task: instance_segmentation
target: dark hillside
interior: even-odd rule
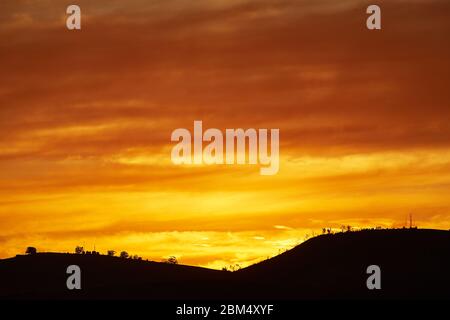
[[[0,297],[9,298],[114,299],[250,299],[265,298],[269,299],[366,298],[450,298],[450,231],[405,229],[401,230],[377,230],[332,234],[313,238],[281,255],[233,273],[188,266],[124,259],[106,256],[45,253],[0,260]],[[66,267],[72,264],[80,266],[82,273],[82,290],[69,291],[66,287]],[[378,265],[381,269],[381,290],[368,290],[366,286],[366,270],[369,265]]]

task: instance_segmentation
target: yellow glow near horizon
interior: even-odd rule
[[[30,244],[42,251],[72,251],[79,244],[88,249],[126,251],[157,261],[174,254],[181,263],[218,268],[232,264],[248,265],[296,245],[325,228],[339,230],[343,224],[355,227],[402,227],[411,212],[418,227],[450,229],[450,99],[448,93],[450,44],[447,40],[450,21],[443,13],[450,5],[434,0],[417,2],[406,17],[401,3],[384,3],[390,14],[382,22],[394,27],[369,35],[357,15],[364,12],[365,1],[294,1],[273,2],[241,0],[225,1],[162,1],[154,3],[132,0],[79,0],[83,12],[88,12],[86,27],[74,34],[66,29],[60,8],[50,0],[41,0],[38,5],[2,0],[0,66],[0,259],[22,253]],[[170,159],[172,130],[186,127],[192,132],[193,120],[202,120],[204,128],[280,129],[280,169],[275,176],[260,176],[260,165],[173,165]]]

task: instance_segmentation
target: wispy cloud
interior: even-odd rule
[[[277,234],[301,232],[300,237],[327,226],[339,228],[341,224],[398,226],[412,209],[421,225],[448,229],[450,210],[448,194],[450,184],[449,65],[450,44],[447,40],[450,29],[448,1],[382,1],[384,29],[379,33],[368,33],[364,26],[366,1],[246,1],[143,1],[79,1],[84,19],[81,33],[71,33],[64,28],[65,1],[56,6],[51,0],[35,2],[4,0],[0,12],[0,139],[0,227],[6,248],[0,256],[16,253],[29,239],[45,248],[66,250],[75,244],[77,237],[95,238],[101,247],[127,242],[132,252],[134,243],[141,254],[152,256],[145,248],[165,243],[168,250],[158,249],[158,255],[189,251],[189,243],[202,253],[188,253],[188,262],[219,266],[222,262],[251,261],[298,237]],[[253,167],[203,166],[192,168],[174,167],[170,161],[170,132],[177,127],[191,128],[194,119],[201,119],[206,127],[227,128],[281,128],[281,170],[272,178],[260,177]],[[232,250],[222,248],[227,232],[240,234]],[[186,246],[170,246],[170,231],[185,240]],[[231,253],[239,251],[238,242],[247,256],[238,257]],[[246,249],[261,244],[261,250],[252,254]],[[45,238],[59,238],[60,247]]]

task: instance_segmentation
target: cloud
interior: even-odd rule
[[[293,228],[291,228],[286,226],[280,225],[275,225],[274,228],[276,229],[285,230],[289,230]]]
[[[445,1],[382,1],[383,31],[373,33],[365,28],[365,1],[186,1],[78,1],[83,13],[82,32],[69,32],[64,25],[65,2],[56,5],[50,0],[35,2],[5,0],[0,14],[0,60],[2,75],[0,82],[0,226],[14,240],[24,233],[51,248],[44,236],[69,242],[78,237],[103,237],[106,243],[118,243],[122,233],[139,234],[176,231],[245,232],[264,230],[248,241],[276,247],[287,239],[265,242],[268,232],[289,232],[304,228],[320,229],[328,224],[338,228],[344,222],[363,225],[382,223],[389,225],[400,224],[405,213],[414,208],[422,225],[442,227],[449,221],[448,210],[450,116],[449,69],[449,3]],[[228,128],[281,128],[281,173],[263,181],[255,168],[218,166],[191,168],[173,167],[170,162],[170,133],[178,127],[190,128],[196,119],[203,120],[205,127]],[[223,250],[215,260],[212,252],[187,258],[207,265],[240,259],[232,255],[234,249]],[[154,243],[156,237],[151,237],[139,244]],[[243,260],[249,261],[256,258],[249,253]],[[206,244],[191,235],[197,244]],[[20,245],[9,242],[15,251]]]
[[[277,4],[262,2],[236,3],[232,6],[206,5],[187,7],[172,13],[172,6],[152,6],[147,10],[161,10],[166,13],[156,18],[128,7],[129,16],[117,15],[117,3],[90,11],[91,24],[78,34],[70,34],[63,28],[52,26],[45,30],[31,28],[19,43],[2,43],[2,61],[9,61],[3,67],[2,93],[0,100],[9,107],[2,108],[3,148],[15,142],[21,151],[12,153],[17,156],[38,155],[115,153],[129,147],[150,145],[167,146],[167,136],[173,128],[190,125],[193,119],[201,118],[212,126],[280,127],[284,134],[282,143],[289,148],[298,145],[314,153],[332,146],[346,151],[426,147],[448,147],[450,133],[444,120],[448,113],[447,103],[450,99],[446,85],[449,79],[445,69],[449,47],[441,40],[450,28],[446,18],[438,12],[444,4],[436,3],[414,7],[407,15],[402,13],[400,5],[392,4],[393,15],[386,14],[386,26],[398,20],[392,30],[380,36],[369,34],[359,26],[361,4],[351,1],[337,12],[323,10],[323,6],[333,6],[329,1],[314,6],[307,2],[284,1]],[[109,131],[77,133],[69,129],[75,127],[96,127],[115,125]],[[432,37],[415,37],[413,33],[418,23],[434,30]],[[39,142],[27,148],[22,141],[32,139]],[[6,29],[5,33],[12,37],[18,31]],[[38,132],[53,128],[44,138]],[[156,118],[161,125],[155,127],[150,125]],[[48,16],[58,9],[51,6]],[[416,19],[422,9],[427,13]],[[180,104],[190,120],[180,111]],[[274,11],[277,15],[265,14]]]

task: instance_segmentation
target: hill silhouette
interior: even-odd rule
[[[229,272],[189,266],[117,258],[108,256],[50,253],[41,253],[0,260],[0,298],[16,299],[181,299],[185,300],[200,299],[333,299],[359,298],[366,299],[378,299],[431,298],[450,299],[450,231],[402,229],[396,230],[372,230],[324,235],[313,238],[278,256],[235,272]],[[82,290],[67,290],[66,285],[66,267],[73,264],[80,266],[82,273]],[[374,264],[381,267],[381,290],[368,290],[366,286],[366,267]]]

